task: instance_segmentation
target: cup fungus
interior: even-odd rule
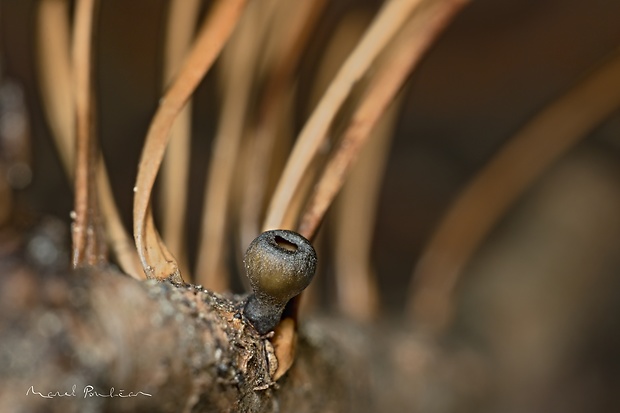
[[[315,273],[317,259],[315,250],[307,239],[295,232],[286,230],[271,230],[263,233],[253,240],[245,254],[244,261],[247,275],[254,293],[249,297],[244,309],[245,315],[260,334],[265,334],[274,328],[279,322],[285,306],[289,300],[297,295],[309,285]]]

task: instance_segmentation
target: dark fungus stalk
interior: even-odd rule
[[[274,328],[279,323],[281,315],[285,306],[289,300],[297,295],[309,285],[315,273],[317,259],[315,250],[307,239],[295,232],[286,230],[271,230],[261,234],[251,243],[245,254],[244,261],[247,274],[254,292],[249,298],[245,306],[245,315],[260,334],[265,334]]]

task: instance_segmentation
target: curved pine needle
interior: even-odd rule
[[[335,276],[338,306],[342,313],[360,322],[367,322],[376,318],[379,311],[380,298],[377,280],[370,261],[376,213],[383,174],[389,151],[401,98],[391,105],[374,128],[368,141],[359,155],[359,159],[352,169],[349,177],[335,206],[337,215],[335,222],[334,246]]]
[[[259,111],[258,123],[251,134],[249,142],[252,148],[245,179],[246,183],[242,196],[240,216],[240,237],[243,250],[260,233],[260,223],[265,201],[268,195],[268,179],[276,148],[278,137],[283,137],[278,128],[289,114],[285,105],[293,88],[293,76],[303,51],[327,3],[326,0],[305,0],[295,4],[294,13],[286,15],[286,20],[279,25],[278,35],[279,47],[271,52],[273,59]]]
[[[181,272],[189,278],[189,272],[185,242],[185,222],[188,188],[189,164],[191,140],[191,100],[182,110],[174,122],[170,134],[170,142],[162,164],[161,201],[163,214],[162,223],[162,234],[164,241],[178,261]],[[171,82],[178,71],[191,45],[196,25],[199,8],[202,3],[198,0],[174,0],[170,2],[168,15],[163,76],[165,87]]]
[[[420,10],[407,25],[402,36],[395,46],[395,50],[380,67],[378,73],[373,77],[362,101],[352,118],[339,147],[328,162],[297,230],[301,234],[309,239],[313,238],[327,208],[344,182],[344,178],[363,143],[400,88],[422,54],[442,30],[450,19],[468,1],[464,0],[448,0],[440,2],[428,2],[426,7]],[[284,328],[295,328],[301,294],[291,300],[288,305],[293,323],[287,323],[290,327],[281,326],[276,329],[276,337]],[[280,354],[294,354],[294,344],[286,345],[280,343]],[[287,369],[278,369],[278,374],[283,374]],[[328,95],[333,86],[333,82],[326,94]],[[365,37],[373,30],[372,25]],[[344,67],[352,60],[348,59]],[[360,49],[359,45],[353,55]]]
[[[61,157],[62,163],[68,176],[73,180],[74,171],[75,131],[74,127],[75,117],[73,96],[68,91],[72,90],[69,45],[68,1],[64,0],[43,0],[40,4],[38,12],[38,38],[39,78],[46,115],[51,127],[53,139]],[[97,176],[98,195],[105,227],[107,242],[112,253],[117,259],[122,270],[137,279],[143,279],[144,275],[130,237],[124,228],[115,204],[102,156],[99,160]]]
[[[378,300],[372,298],[376,289],[370,283],[359,285],[360,280],[371,279],[368,262],[371,231],[374,227],[372,194],[375,182],[380,181],[375,173],[378,169],[367,163],[383,157],[381,148],[374,148],[373,141],[388,142],[389,130],[382,131],[384,124],[390,124],[390,116],[386,114],[372,133],[380,133],[382,139],[371,138],[370,144],[365,147],[364,152],[342,190],[342,194],[336,206],[338,215],[334,221],[334,258],[337,304],[343,313],[359,321],[365,321],[377,312]],[[340,64],[339,57],[348,55],[358,41],[371,17],[361,13],[348,13],[340,24],[329,45],[317,81],[317,101]],[[305,292],[299,311],[304,313],[307,301],[312,301],[312,290]]]
[[[408,303],[410,316],[418,324],[424,325],[432,331],[439,332],[448,325],[452,316],[452,294],[465,265],[493,227],[519,197],[548,167],[588,134],[596,126],[620,106],[620,55],[616,54],[613,58],[576,85],[540,113],[513,136],[465,188],[441,221],[421,256],[415,269]]]
[[[178,281],[182,281],[177,263],[161,240],[155,227],[150,203],[152,189],[164,154],[172,124],[222,49],[233,30],[246,4],[246,0],[220,0],[216,4],[202,26],[188,56],[175,80],[162,99],[149,128],[141,156],[136,180],[133,215],[134,223],[134,239],[143,268],[149,278],[164,279],[170,277]]]
[[[303,177],[310,165],[321,144],[325,139],[329,128],[339,109],[342,105],[357,81],[365,75],[379,54],[406,22],[414,9],[420,4],[422,0],[390,0],[382,9],[369,28],[360,42],[340,70],[302,130],[289,158],[270,204],[263,228],[265,230],[281,228],[284,217]]]
[[[260,3],[256,2],[250,5],[227,49],[224,53],[222,67],[225,81],[224,98],[217,134],[214,139],[213,150],[206,183],[205,197],[203,207],[203,224],[200,237],[196,279],[199,284],[216,291],[222,291],[228,289],[229,279],[226,263],[228,258],[230,242],[227,238],[230,216],[232,189],[239,154],[240,144],[246,122],[254,77],[254,72],[266,26],[260,27]]]
[[[69,9],[68,0],[41,0],[37,15],[38,22],[37,39],[38,65],[38,75],[41,87],[43,104],[53,135],[55,143],[67,175],[72,179],[74,172],[75,141],[74,126],[75,119],[71,77],[71,61],[69,49],[70,42],[69,27]]]
[[[94,114],[92,92],[92,52],[93,22],[96,4],[95,0],[79,0],[76,5],[75,18],[75,25],[73,37],[73,64],[76,122],[75,207],[75,218],[72,229],[72,262],[74,267],[89,265],[95,265],[106,262],[107,258],[97,195],[96,177],[97,173],[98,151],[94,136],[93,118]]]
[[[353,115],[341,141],[325,168],[306,207],[297,231],[308,239],[312,239],[329,206],[341,188],[352,165],[374,127],[386,110],[425,51],[442,30],[450,19],[466,2],[461,0],[454,1],[432,2],[418,11],[407,25],[390,55],[379,67],[366,91],[361,103]]]
[[[106,240],[113,256],[115,257],[121,270],[136,279],[141,280],[146,278],[145,274],[141,267],[139,258],[136,252],[134,243],[125,228],[118,211],[110,184],[104,158],[101,156],[99,160],[97,175],[98,195],[106,233]]]
[[[332,35],[318,64],[318,71],[315,77],[309,96],[309,107],[315,106],[344,62],[346,58],[353,50],[372,20],[372,14],[364,10],[352,10],[345,14]],[[301,209],[318,175],[318,166],[325,162],[325,155],[321,153],[313,163],[312,167],[305,175],[285,216],[284,225],[288,225],[286,220],[291,220],[290,226],[295,226]],[[321,279],[319,278],[304,291],[304,296],[299,305],[299,313],[306,313],[317,307]],[[325,243],[325,235],[314,238],[313,242],[317,250],[321,250],[321,244]],[[335,260],[340,258],[334,255]],[[336,220],[337,226],[340,222]]]
[[[267,30],[264,42],[261,48],[261,58],[256,69],[257,75],[259,79],[264,79],[276,64],[275,62],[281,61],[282,55],[287,48],[283,45],[291,40],[290,33],[293,27],[300,28],[291,23],[301,24],[299,17],[306,14],[307,6],[312,4],[312,1],[304,0],[293,2],[285,0],[264,0],[264,4],[263,8],[268,12],[271,17],[271,21]],[[324,2],[326,0],[320,0],[316,3]]]

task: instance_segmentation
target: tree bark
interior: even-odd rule
[[[74,271],[68,269],[68,248],[63,249],[66,230],[61,222],[43,218],[33,229],[0,230],[0,412],[324,412],[347,413],[414,411],[432,412],[477,411],[489,393],[490,373],[484,357],[464,346],[444,346],[419,330],[403,325],[400,319],[385,319],[377,325],[361,325],[333,316],[300,320],[295,361],[291,368],[275,382],[273,378],[278,366],[270,335],[261,336],[243,315],[246,295],[220,295],[196,286],[165,281],[139,281],[110,268],[89,267]]]
[[[316,412],[364,411],[366,402],[358,397],[367,393],[368,382],[358,350],[346,349],[319,331],[299,336],[297,358],[292,369],[276,383],[272,379],[278,364],[269,338],[258,334],[242,314],[245,296],[222,296],[195,286],[168,282],[139,282],[110,269],[93,268],[48,275],[24,264],[22,260],[5,258],[0,261],[2,275],[0,282],[0,411],[93,412],[130,412],[141,411],[180,412],[273,412],[277,411]]]

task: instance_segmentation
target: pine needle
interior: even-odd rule
[[[463,1],[431,2],[419,10],[407,25],[390,54],[379,67],[354,114],[342,139],[323,171],[299,224],[298,232],[309,239],[313,237],[327,210],[342,186],[350,169],[373,128],[386,110],[425,51],[445,26],[448,21],[463,5]]]
[[[550,166],[620,106],[620,57],[617,53],[613,58],[580,82],[541,112],[512,137],[464,189],[441,221],[423,252],[415,270],[408,303],[410,316],[419,325],[423,325],[434,331],[440,331],[447,326],[452,317],[453,303],[452,294],[465,265],[497,222],[532,183]]]
[[[39,79],[46,115],[52,130],[52,135],[68,177],[73,181],[75,158],[75,108],[73,95],[69,93],[73,88],[71,80],[71,64],[69,48],[69,13],[67,0],[43,0],[39,5],[37,39],[38,37]],[[122,270],[137,279],[143,279],[144,275],[132,241],[122,223],[113,196],[102,156],[99,160],[97,175],[98,194],[106,232],[106,239],[112,253],[117,259]]]
[[[170,277],[180,282],[182,280],[176,261],[162,242],[154,224],[151,206],[151,192],[168,142],[170,130],[174,121],[219,54],[234,28],[246,4],[246,0],[220,0],[216,4],[198,33],[196,40],[184,64],[175,80],[162,99],[148,131],[139,165],[135,188],[133,215],[134,221],[134,238],[143,268],[149,278],[164,279]]]
[[[188,197],[188,180],[190,164],[191,136],[191,100],[181,111],[174,122],[170,134],[170,142],[162,165],[161,202],[163,214],[162,221],[162,236],[166,244],[179,263],[180,270],[187,278],[191,278],[187,262],[185,220]],[[178,71],[191,46],[194,36],[198,13],[201,2],[197,0],[175,0],[170,2],[168,16],[164,57],[164,87],[168,86]]]
[[[303,177],[306,173],[322,143],[326,138],[328,130],[338,111],[351,91],[356,82],[364,76],[380,53],[407,21],[413,10],[420,4],[422,0],[390,0],[382,9],[371,25],[358,45],[340,70],[302,130],[288,160],[269,207],[263,230],[282,228],[283,221]]]
[[[73,41],[73,64],[76,119],[75,207],[75,217],[72,229],[72,263],[75,268],[87,265],[98,265],[107,261],[106,250],[98,201],[96,179],[97,173],[98,149],[94,136],[94,115],[92,91],[92,55],[93,21],[96,8],[96,0],[79,0],[76,5]]]

